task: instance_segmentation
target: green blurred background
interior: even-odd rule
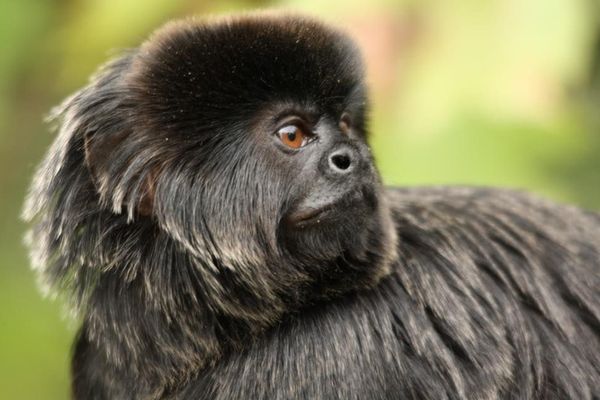
[[[571,202],[593,209],[600,209],[600,4],[593,0],[497,0],[429,1],[343,0],[326,2],[313,0],[268,2],[262,1],[110,0],[0,0],[0,399],[64,399],[68,397],[68,356],[76,323],[66,318],[59,303],[43,299],[37,290],[21,240],[25,227],[19,219],[21,203],[34,167],[53,138],[42,119],[51,107],[84,83],[97,66],[117,50],[137,45],[149,32],[172,17],[263,8],[301,9],[347,29],[364,49],[373,96],[372,143],[383,177],[388,184],[411,184],[467,183],[525,188],[561,201]]]

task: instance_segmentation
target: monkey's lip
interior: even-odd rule
[[[334,219],[338,216],[353,214],[353,212],[364,208],[365,195],[362,190],[353,190],[326,203],[301,207],[293,211],[286,219],[287,222],[296,226],[303,226],[318,223],[322,221]],[[341,213],[336,213],[337,210],[341,210]]]
[[[333,202],[319,207],[313,207],[301,210],[292,214],[287,218],[288,222],[297,225],[305,224],[314,221],[319,222],[321,218],[327,214],[336,206],[337,202]]]

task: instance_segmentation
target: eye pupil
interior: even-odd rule
[[[295,142],[296,137],[296,133],[295,131],[293,132],[289,132],[287,136],[288,136],[288,140],[293,142],[294,140]]]

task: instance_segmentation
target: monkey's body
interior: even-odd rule
[[[232,354],[214,368],[201,373],[197,381],[191,383],[181,398],[190,399],[509,399],[589,399],[600,396],[599,288],[598,273],[600,266],[600,217],[533,199],[513,192],[463,188],[437,188],[389,191],[399,239],[399,258],[391,275],[374,290],[350,296],[329,304],[321,304],[291,319],[245,352]]]
[[[514,192],[491,189],[441,187],[387,190],[399,239],[398,258],[390,275],[374,289],[347,295],[334,301],[320,302],[289,316],[246,349],[231,351],[213,366],[200,371],[170,395],[176,399],[454,399],[591,399],[600,395],[599,287],[598,272],[600,261],[600,216]],[[107,386],[87,377],[75,382],[81,389],[81,399],[128,398],[134,382],[118,381],[112,372],[105,379],[99,372],[99,363],[82,360],[74,365],[74,371],[86,371],[113,383],[117,391],[102,397],[100,388]]]
[[[108,64],[89,83],[55,112],[60,131],[33,181],[24,216],[34,223],[29,235],[32,262],[50,291],[66,292],[82,323],[71,364],[75,399],[463,399],[597,399],[600,395],[600,216],[571,207],[555,205],[514,192],[486,189],[451,188],[384,190],[366,143],[366,99],[361,62],[353,43],[342,34],[310,19],[259,14],[212,21],[189,21],[167,25],[142,45]]]

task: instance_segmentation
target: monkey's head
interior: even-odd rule
[[[135,301],[174,320],[181,308],[196,303],[220,318],[224,316],[265,327],[284,313],[322,297],[375,284],[385,274],[394,251],[395,237],[366,138],[367,103],[360,57],[353,43],[344,35],[310,19],[285,16],[253,15],[212,21],[173,22],[152,35],[148,41],[101,69],[90,84],[65,102],[59,112],[60,133],[35,178],[25,215],[37,221],[31,235],[34,260],[50,283],[70,286],[87,307],[92,327],[107,325],[98,314],[110,319],[102,304],[118,301],[119,307],[128,307],[122,299],[128,293],[136,293]]]

